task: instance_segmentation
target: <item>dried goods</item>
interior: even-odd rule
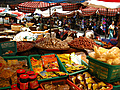
[[[7,87],[11,85],[12,84],[16,84],[17,82],[17,75],[16,70],[24,68],[27,72],[29,69],[28,70],[27,60],[23,60],[19,61],[17,59],[9,60],[5,61],[4,58],[0,57],[0,65],[1,63],[0,68],[0,88],[3,87]]]
[[[89,56],[100,61],[107,63],[111,65],[120,65],[120,49],[117,47],[113,47],[110,49],[106,49],[101,47],[97,48],[95,45],[94,50],[96,52],[93,52],[89,53]]]
[[[70,56],[70,54],[57,54],[57,55],[66,69],[69,73],[71,73],[82,70],[86,69],[86,66],[79,64],[78,64],[73,61],[72,60]]]
[[[33,48],[34,47],[34,43],[30,42],[24,42],[21,41],[17,42],[17,52],[21,52],[29,50]]]
[[[60,40],[61,39],[53,38],[43,38],[45,39],[41,39],[36,45],[37,48],[45,49],[50,50],[65,50],[70,48],[67,43]]]
[[[95,77],[90,75],[88,72],[83,72],[85,73],[78,74],[75,76],[70,76],[69,79],[71,81],[76,85],[82,90],[107,90],[111,88],[111,85],[109,84],[107,84],[101,81]]]
[[[94,45],[96,46],[100,46],[98,45],[91,39],[85,38],[87,37],[78,37],[80,38],[76,38],[69,43],[70,46],[78,49],[93,49]]]
[[[70,86],[67,84],[62,85],[58,84],[57,85],[51,84],[45,84],[44,86],[45,90],[70,90]]]

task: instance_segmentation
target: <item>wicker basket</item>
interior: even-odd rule
[[[26,23],[28,27],[29,26],[33,26],[34,23]]]
[[[20,31],[20,30],[22,26],[20,25],[11,25],[11,29],[14,31]]]

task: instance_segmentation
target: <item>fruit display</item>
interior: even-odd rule
[[[67,71],[67,72],[71,73],[82,70],[86,69],[88,67],[85,66],[74,62],[74,59],[73,62],[70,54],[57,54],[57,55],[66,69]]]
[[[18,59],[9,60],[5,61],[1,56],[0,58],[0,88],[5,87],[11,86],[13,84],[17,84],[17,72],[15,72],[19,69],[26,69],[24,70],[29,71],[27,63],[27,61],[28,60],[24,59],[20,61],[16,60]]]
[[[78,49],[93,49],[95,45],[96,46],[100,46],[98,45],[91,39],[89,39],[85,37],[78,37],[80,38],[76,38],[69,43],[70,46]]]
[[[25,42],[20,41],[18,42],[17,43],[17,52],[21,52],[29,50],[33,48],[34,47],[34,43],[30,42],[27,42],[23,41]]]
[[[101,47],[97,48],[96,45],[94,48],[94,52],[89,53],[89,56],[97,60],[107,63],[111,65],[120,65],[120,49],[117,47],[113,47],[110,49],[106,49]]]
[[[84,73],[77,74],[76,76],[70,76],[69,79],[71,81],[77,86],[78,86],[80,90],[111,90],[113,88],[111,84],[107,84],[101,81],[95,77],[90,75],[88,72],[84,72]]]
[[[49,50],[68,50],[70,48],[67,43],[60,40],[61,39],[53,38],[45,38],[41,40],[36,44],[37,49],[38,48]]]

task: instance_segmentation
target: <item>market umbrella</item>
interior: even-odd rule
[[[108,11],[110,11],[107,9],[113,9],[120,8],[120,1],[116,0],[89,0],[87,1],[83,2],[85,3],[81,3],[86,6],[100,8],[105,8],[107,13],[106,12],[106,17],[108,15]],[[106,31],[105,33],[105,39],[106,37]]]
[[[18,10],[22,12],[29,13],[34,13],[34,11],[38,8],[42,10],[43,11],[52,6],[58,5],[56,4],[58,3],[47,3],[40,1],[38,2],[28,2],[20,3],[18,6]]]
[[[81,9],[83,16],[87,16],[94,15],[98,9],[99,8],[89,7],[84,8],[86,9]]]
[[[1,12],[5,11],[5,8],[0,8],[0,12]]]
[[[19,19],[19,20],[24,18],[25,14],[23,12],[13,11],[8,11],[8,13],[13,14],[18,16],[15,18]]]

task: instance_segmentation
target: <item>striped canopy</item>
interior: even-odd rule
[[[95,14],[98,8],[90,7],[88,7],[84,9],[81,9],[83,16],[89,16]]]
[[[37,8],[41,9],[43,11],[47,9],[49,7],[54,6],[59,4],[55,3],[46,3],[41,1],[39,2],[27,2],[19,4],[18,9],[19,11],[27,13],[33,13],[36,9]]]

